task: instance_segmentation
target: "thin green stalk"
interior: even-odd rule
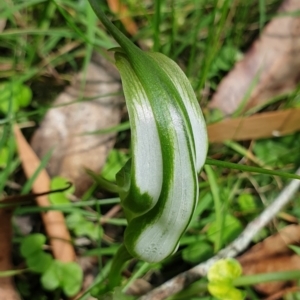
[[[223,217],[222,210],[221,200],[219,194],[219,190],[215,174],[211,167],[209,165],[205,165],[205,169],[211,189],[212,194],[213,196],[215,211],[216,216],[217,232],[217,237],[214,244],[214,251],[216,252],[220,250],[222,245],[222,235],[224,219]]]
[[[83,68],[83,78],[80,85],[80,89],[79,100],[83,99],[85,84],[86,86],[86,80],[88,67],[90,63],[92,57],[92,53],[94,48],[95,38],[95,34],[97,19],[90,5],[86,5],[86,14],[88,22],[87,23],[87,37],[90,42],[86,44],[86,53],[84,57]]]
[[[108,285],[108,289],[111,290],[115,287],[119,285],[120,285],[122,277],[121,273],[127,261],[133,257],[129,254],[129,253],[124,245],[121,245],[119,249],[113,259],[110,271],[108,277],[109,280]]]
[[[263,103],[258,104],[255,106],[247,110],[244,114],[245,116],[249,116],[254,114],[266,107],[272,104],[278,103],[280,101],[284,100],[284,103],[281,103],[284,105],[283,109],[285,109],[297,107],[297,105],[296,101],[298,101],[298,97],[300,90],[300,85],[298,85],[295,90],[283,94],[277,95]]]
[[[262,299],[258,298],[257,294],[255,292],[251,287],[247,286],[245,286],[245,291],[248,299],[255,300],[260,300]]]
[[[14,14],[15,13],[22,10],[25,10],[30,7],[47,1],[48,0],[31,0],[33,1],[28,0],[27,1],[23,1],[17,4],[17,3],[6,1],[1,1],[1,18],[9,18],[11,22],[15,25],[15,18],[12,17]]]
[[[171,5],[171,27],[170,42],[169,40],[170,45],[168,55],[170,58],[173,54],[173,53],[175,45],[175,39],[177,32],[177,22],[176,13],[175,4],[175,0],[171,0],[170,7]]]
[[[247,105],[253,90],[258,84],[260,79],[261,71],[262,73],[262,69],[263,68],[259,69],[257,73],[256,73],[249,86],[245,93],[245,94],[238,106],[232,115],[232,118],[238,117],[238,116],[242,115],[243,111],[245,110],[246,106]]]
[[[245,42],[245,33],[247,29],[245,25],[248,21],[249,11],[249,7],[252,3],[249,1],[250,3],[243,3],[243,5],[238,5],[238,9],[237,12],[234,17],[236,21],[232,24],[234,25],[232,35],[233,37],[232,44],[237,46],[238,47]]]
[[[2,135],[0,139],[0,151],[2,148],[7,142],[8,141],[11,130],[11,122],[13,121],[10,116],[6,116],[6,125],[5,123],[3,127],[2,125]]]
[[[95,256],[99,255],[106,256],[114,256],[117,252],[119,248],[119,245],[110,245],[109,247],[103,248],[97,248],[85,251],[83,254],[83,256]]]
[[[81,200],[84,202],[90,201],[87,199],[91,199],[98,185],[95,181],[87,190],[83,195],[82,197],[81,195]]]
[[[236,142],[229,140],[224,142],[223,143],[223,144],[235,151],[241,155],[245,157],[259,166],[261,167],[265,166],[263,165],[265,164],[256,157],[247,149],[243,147],[243,146]]]
[[[46,5],[43,10],[43,13],[39,21],[38,28],[43,29],[49,29],[51,22],[52,19],[54,15],[56,9],[56,5],[51,1],[47,1]]]
[[[106,28],[117,42],[124,50],[128,56],[129,59],[133,59],[135,60],[137,59],[136,55],[136,51],[142,53],[142,50],[136,46],[110,21],[104,13],[100,5],[100,1],[98,0],[89,0],[89,2],[97,16]],[[131,50],[134,49],[134,51]]]
[[[13,36],[32,35],[40,35],[55,36],[59,36],[67,38],[73,38],[77,35],[73,33],[75,32],[70,30],[63,27],[62,28],[58,28],[49,30],[39,29],[34,28],[18,29],[9,29],[2,33],[1,34],[1,38],[8,37],[12,38]]]
[[[95,213],[86,211],[81,209],[72,207],[49,206],[47,207],[29,207],[17,208],[14,213],[16,215],[22,215],[30,213],[38,213],[50,211],[58,211],[66,213],[72,213],[76,212],[87,217],[88,218],[92,221],[98,221],[99,219],[96,215]],[[106,223],[118,226],[127,226],[128,224],[127,220],[123,218],[109,218],[104,220]],[[1,207],[10,207],[13,205],[1,205]],[[20,205],[25,203],[23,202],[24,203],[19,203]],[[16,205],[18,204],[14,204],[14,206]]]
[[[196,90],[202,89],[208,77],[209,72],[214,59],[221,45],[220,37],[224,27],[229,9],[230,9],[230,5],[231,1],[228,0],[222,1],[215,0],[213,5],[214,7],[213,16],[215,21],[220,13],[221,15],[218,24],[212,24],[209,28],[209,34],[206,48],[205,55],[204,54],[205,59],[199,75],[199,79],[196,86]],[[219,5],[222,5],[222,8],[220,9]]]
[[[17,168],[19,167],[20,163],[19,159],[18,158],[14,160],[13,159],[14,153],[15,155],[15,150],[13,141],[11,142],[9,142],[8,145],[9,158],[8,158],[6,167],[0,173],[0,192],[3,191],[3,190],[10,175],[14,173]]]
[[[98,220],[98,238],[96,242],[98,250],[99,249],[103,248],[101,246],[101,239],[102,231],[100,229],[101,225],[100,221],[101,215],[101,207],[98,201],[96,205],[96,211]],[[100,251],[97,256],[98,260],[98,266],[101,270],[103,268],[102,257],[102,255]]]
[[[72,29],[72,31],[70,31],[72,34],[73,36],[75,32],[75,38],[77,33],[77,37],[78,37],[87,44],[93,44],[92,42],[86,35],[74,22],[74,18],[70,16],[66,13],[64,9],[62,9],[58,3],[57,4],[56,0],[52,0],[55,4],[57,8],[57,9],[66,21],[66,22]],[[95,40],[95,45],[103,46],[103,44],[96,41]],[[53,29],[50,31],[53,32]],[[98,4],[99,6],[99,3]]]
[[[125,286],[123,287],[122,292],[125,293],[134,281],[142,276],[151,268],[153,268],[154,267],[149,264],[150,263],[144,262],[141,266],[130,278],[127,282]]]
[[[104,267],[102,268],[100,273],[97,276],[93,283],[78,299],[79,300],[87,299],[85,298],[88,296],[94,295],[96,294],[100,291],[102,291],[104,285],[102,286],[103,281],[106,279],[110,271],[112,263],[111,259],[110,261],[106,263]]]
[[[12,110],[13,100],[14,95],[13,94],[12,85],[13,83],[11,81],[11,92],[9,100],[7,116],[10,120],[10,122],[5,125],[3,131],[3,137],[0,142],[1,146],[1,147],[6,146],[8,151],[8,155],[7,159],[6,166],[2,172],[0,174],[0,192],[2,192],[9,176],[14,169],[12,168],[16,165],[13,160],[15,152],[15,142],[12,135],[12,130],[13,126],[12,121],[14,115]]]
[[[47,1],[47,2],[43,10],[43,12],[39,20],[37,28],[43,30],[48,30],[51,23],[51,19],[52,19],[55,12],[56,8],[55,4],[51,1]],[[34,39],[32,43],[33,45],[32,49],[35,49],[39,51],[32,51],[29,56],[28,60],[28,64],[31,65],[38,56],[39,52],[40,52],[44,42],[45,36],[43,35],[39,35],[34,37]]]
[[[109,199],[104,199],[98,200],[100,199],[91,200],[76,202],[71,202],[70,204],[62,205],[52,205],[48,207],[43,207],[46,209],[50,210],[50,209],[54,210],[63,209],[71,209],[74,207],[84,207],[96,205],[98,202],[100,206],[101,205],[107,205],[116,204],[120,203],[120,198],[113,198]],[[28,211],[33,208],[28,207],[22,207],[18,208],[18,214],[26,214]],[[12,204],[2,204],[0,201],[0,209],[13,206],[12,205]],[[23,201],[19,203],[13,203],[17,206],[28,202],[24,201]],[[39,211],[40,208],[34,207],[35,211]],[[27,210],[24,213],[23,209]]]
[[[300,179],[299,175],[280,171],[270,170],[262,168],[249,166],[232,163],[218,160],[211,159],[207,158],[205,163],[208,165],[212,165],[221,167],[226,168],[234,169],[247,172],[251,172],[263,174],[279,176],[283,178],[294,179]]]
[[[259,24],[260,34],[262,33],[264,25],[266,21],[266,5],[265,0],[259,0]]]
[[[12,270],[4,271],[0,271],[0,278],[6,277],[10,277],[22,274],[31,270],[27,269],[22,269],[20,270]]]
[[[299,279],[300,277],[300,271],[298,270],[291,270],[293,271],[288,271],[269,273],[265,273],[246,276],[244,276],[234,279],[233,282],[234,286],[238,287],[241,286],[253,285],[264,282],[277,281],[285,281],[295,279]]]
[[[153,49],[156,53],[159,50],[160,46],[160,31],[161,13],[161,0],[155,0],[154,6],[155,8],[153,27],[154,43]]]
[[[191,76],[192,68],[195,64],[196,51],[198,42],[198,35],[200,28],[202,25],[200,21],[196,21],[198,22],[197,23],[193,30],[193,37],[192,35],[193,42],[191,47],[189,59],[186,73],[189,78]],[[197,2],[200,3],[196,0],[194,0],[195,12],[195,18],[196,20],[200,20],[202,15],[202,13],[200,7],[197,7]]]

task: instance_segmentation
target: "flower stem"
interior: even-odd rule
[[[119,286],[122,278],[121,273],[123,269],[125,264],[128,260],[132,258],[132,257],[129,253],[123,243],[118,250],[116,254],[113,259],[110,271],[108,275],[108,280],[109,280],[108,284],[108,288],[109,290],[113,290],[113,288]]]
[[[134,56],[134,52],[142,52],[139,48],[132,43],[118,28],[110,21],[104,13],[102,9],[100,4],[101,0],[89,0],[89,2],[95,13],[105,27],[119,44],[129,57],[131,52]]]

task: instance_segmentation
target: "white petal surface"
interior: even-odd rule
[[[189,147],[188,137],[181,116],[172,107],[168,107],[172,118],[173,128],[176,128],[173,145],[175,154],[173,174],[173,179],[170,188],[168,189],[164,208],[163,206],[161,215],[155,221],[144,229],[142,235],[140,235],[136,242],[135,251],[141,259],[151,263],[160,261],[173,253],[181,236],[184,232],[189,222],[194,210],[198,193],[198,182],[196,176],[196,172]]]
[[[153,199],[153,206],[154,206],[159,197],[161,191],[163,171],[162,168],[162,157],[159,137],[155,119],[153,113],[152,108],[141,84],[126,59],[119,58],[117,65],[121,74],[123,87],[127,102],[128,111],[131,123],[132,151],[135,154],[132,156],[133,164],[133,180],[139,189],[141,194],[148,193]]]

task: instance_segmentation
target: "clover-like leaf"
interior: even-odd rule
[[[75,295],[80,291],[82,283],[83,277],[83,272],[81,268],[77,263],[73,262],[68,262],[70,263],[65,263],[61,264],[61,272],[62,276],[61,281],[61,286],[65,294],[70,297]]]
[[[212,295],[221,300],[243,300],[245,297],[245,293],[242,291],[238,289],[227,283],[219,282],[213,282],[208,284],[208,289],[211,294]]]
[[[26,258],[31,256],[38,252],[42,251],[42,247],[45,243],[46,242],[46,238],[45,235],[41,234],[32,234],[27,236],[22,240],[20,249],[22,256]]]
[[[41,278],[41,282],[44,288],[48,290],[54,290],[60,287],[64,292],[69,297],[73,296],[77,294],[81,288],[82,281],[83,277],[83,273],[81,268],[77,263],[73,262],[64,263],[56,260],[54,260],[50,266],[42,276]]]
[[[46,272],[51,265],[53,261],[53,259],[51,255],[42,251],[38,252],[36,252],[32,255],[28,257],[27,256],[26,263],[28,267],[29,267],[31,271],[38,273],[42,273]]]
[[[32,97],[32,93],[31,89],[27,86],[23,84],[15,82],[4,82],[0,84],[0,111],[1,111],[6,114],[9,110],[11,105],[12,111],[12,112],[16,112],[18,111],[20,107],[25,107],[29,105],[31,101]]]
[[[56,205],[65,204],[69,204],[70,202],[69,198],[68,200],[68,195],[73,194],[75,190],[75,188],[72,184],[72,186],[66,190],[62,192],[53,193],[49,195],[49,198],[51,203]],[[50,185],[52,191],[53,190],[60,189],[65,186],[66,186],[67,182],[68,182],[66,178],[58,176],[57,176],[53,178],[52,177]]]
[[[55,260],[54,259],[52,263],[49,267],[43,274],[41,278],[41,282],[43,286],[46,290],[54,290],[60,286],[61,279],[60,268],[59,262]]]
[[[103,231],[102,227],[90,221],[86,220],[84,216],[78,212],[76,212],[69,214],[66,218],[66,222],[68,227],[73,230],[76,236],[86,236],[95,241],[99,239],[103,235]]]

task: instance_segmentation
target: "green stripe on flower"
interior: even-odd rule
[[[207,133],[205,121],[201,111],[196,97],[191,85],[189,81],[182,70],[178,66],[175,62],[162,54],[158,53],[149,53],[149,55],[153,57],[164,71],[167,73],[175,87],[176,87],[180,95],[181,100],[187,111],[189,120],[191,122],[196,153],[196,164],[197,172],[199,172],[203,166],[206,158],[208,144],[207,139]]]

